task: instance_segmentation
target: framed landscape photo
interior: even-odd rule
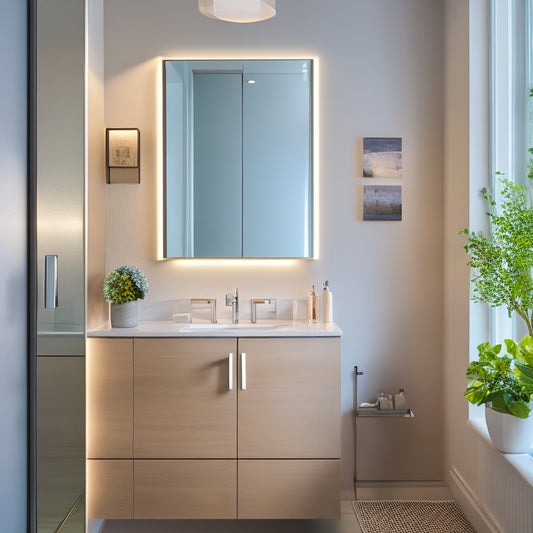
[[[402,138],[378,137],[367,137],[363,139],[363,177],[401,177],[403,173],[402,160]]]
[[[401,186],[391,185],[365,185],[363,188],[363,221],[402,221],[402,190]]]

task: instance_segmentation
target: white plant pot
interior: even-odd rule
[[[523,419],[511,415],[498,412],[486,406],[485,413],[486,423],[491,440],[497,449],[504,453],[527,453],[533,449],[533,416]]]
[[[111,304],[111,326],[115,328],[125,328],[136,327],[138,324],[138,300],[131,301],[121,304]]]

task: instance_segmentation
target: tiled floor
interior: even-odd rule
[[[341,520],[244,520],[240,521],[208,520],[198,520],[176,521],[165,520],[157,521],[127,521],[119,520],[107,521],[101,533],[362,533],[355,515],[351,501],[341,501]],[[419,487],[395,487],[376,488],[368,487],[358,489],[358,499],[451,499],[451,495],[446,488],[441,486]]]
[[[102,533],[361,533],[352,505],[351,501],[342,501],[341,506],[341,520],[259,520],[227,521],[216,520],[180,521],[125,521],[119,520],[107,521]]]

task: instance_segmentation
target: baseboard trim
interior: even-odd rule
[[[490,511],[483,505],[467,482],[461,475],[456,468],[452,466],[449,471],[451,483],[449,486],[450,491],[458,504],[469,519],[478,533],[506,533],[501,527]]]

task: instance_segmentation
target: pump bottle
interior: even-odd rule
[[[322,293],[322,318],[324,323],[332,322],[332,294],[329,289],[328,282],[329,281],[325,281]]]

